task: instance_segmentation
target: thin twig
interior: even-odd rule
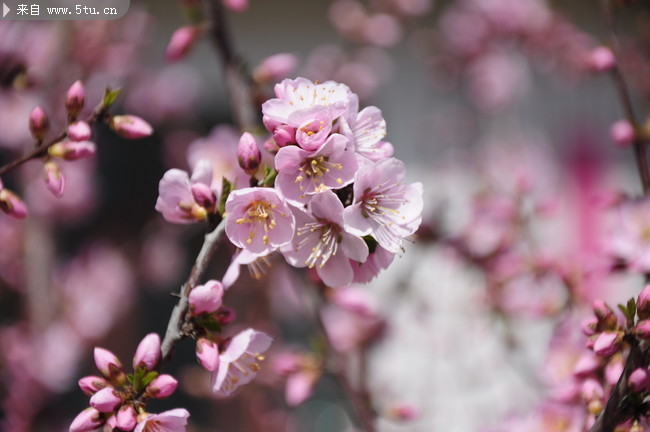
[[[195,287],[207,268],[211,258],[216,250],[225,229],[225,220],[222,220],[214,230],[206,234],[203,244],[188,278],[181,288],[180,297],[178,302],[172,311],[167,327],[164,339],[161,344],[162,358],[162,362],[166,362],[169,358],[175,346],[184,336],[182,329],[187,317],[188,299],[189,292]]]

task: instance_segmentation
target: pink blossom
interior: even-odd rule
[[[275,82],[288,76],[294,71],[298,64],[298,60],[294,54],[286,53],[279,53],[266,58],[254,69],[252,75],[254,80],[259,83],[266,83]]]
[[[146,392],[150,397],[157,398],[166,398],[173,394],[176,389],[178,385],[178,381],[170,375],[166,374],[161,374],[152,380],[150,384],[147,387]]]
[[[109,378],[113,377],[122,373],[122,367],[121,363],[117,357],[111,352],[105,349],[99,347],[95,347],[94,352],[94,358],[97,369],[105,376]]]
[[[206,338],[198,338],[196,345],[196,355],[198,360],[202,367],[211,372],[215,371],[219,365],[219,349],[217,344],[213,341]]]
[[[621,334],[617,332],[602,332],[597,338],[594,343],[593,349],[596,354],[600,356],[605,357],[609,356],[615,353],[619,350],[622,339]]]
[[[70,432],[83,432],[94,431],[104,423],[104,420],[100,412],[94,408],[91,407],[86,409],[79,414],[75,418],[70,426]]]
[[[343,224],[343,205],[335,194],[329,190],[314,196],[309,205],[310,213],[297,209],[294,212],[296,219],[296,233],[291,244],[281,249],[288,263],[296,267],[303,267],[316,268],[317,273],[326,285],[333,287],[345,286],[353,280],[353,271],[350,259],[363,263],[368,257],[368,247],[363,239],[345,231]]]
[[[322,320],[329,340],[334,348],[338,351],[346,353],[351,351],[378,334],[383,325],[383,321],[376,315],[366,315],[334,305],[328,303],[321,311]]]
[[[1,210],[10,216],[18,219],[22,219],[26,217],[28,213],[27,207],[21,199],[15,194],[11,191],[5,188],[0,188],[0,210]]]
[[[587,61],[587,66],[591,69],[596,72],[604,72],[609,70],[613,68],[616,64],[616,59],[611,49],[604,46],[600,46],[595,48],[588,54]]]
[[[87,141],[76,141],[64,140],[53,145],[48,148],[48,154],[52,157],[61,158],[65,160],[77,160],[92,157],[96,152],[96,146],[93,142]]]
[[[621,147],[625,147],[631,144],[634,140],[636,136],[636,132],[633,126],[629,121],[625,120],[619,120],[611,125],[610,130],[610,135],[612,139],[617,145]]]
[[[643,339],[650,339],[650,319],[643,319],[645,320],[640,320],[635,326],[633,330],[636,335]]]
[[[195,193],[193,186],[199,184],[203,185],[209,188],[212,182],[212,166],[208,160],[202,159],[196,165],[191,178],[188,176],[187,172],[177,169],[168,170],[164,175],[159,184],[159,196],[157,200],[155,208],[161,213],[166,220],[173,223],[186,224],[204,220],[208,217],[208,209],[203,206],[206,202],[197,203],[196,197],[204,199],[204,193],[199,194]],[[201,192],[203,188],[196,191]]]
[[[133,366],[134,370],[140,367],[143,367],[149,371],[152,371],[157,365],[161,355],[161,343],[159,335],[155,333],[151,333],[146,336],[143,339],[137,347],[133,360]]]
[[[171,37],[170,41],[166,48],[165,57],[169,62],[177,61],[183,58],[192,48],[200,35],[200,29],[194,26],[186,26],[176,29]]]
[[[139,117],[132,115],[122,115],[118,116],[111,117],[110,124],[111,128],[119,135],[128,139],[137,139],[149,136],[153,133],[153,128],[146,121]]]
[[[48,190],[57,198],[62,197],[65,189],[65,177],[63,173],[55,162],[50,160],[50,161],[45,162],[44,167],[45,182]]]
[[[420,414],[417,408],[410,404],[397,404],[399,405],[394,405],[387,409],[385,412],[388,418],[390,418],[402,421],[412,421],[416,419]]]
[[[595,372],[602,366],[602,362],[600,358],[591,352],[586,352],[579,358],[574,367],[573,370],[574,375],[581,377],[587,376]]]
[[[111,387],[107,387],[100,390],[96,393],[90,398],[90,405],[94,408],[100,412],[105,413],[109,413],[115,411],[123,402],[119,394]]]
[[[226,202],[227,219],[226,224],[226,233],[231,242],[237,246],[257,255],[265,255],[290,242],[293,236],[295,224],[294,218],[289,208],[276,189],[255,187],[236,190],[231,193]]]
[[[261,154],[256,141],[252,134],[245,132],[240,138],[237,151],[237,156],[240,167],[248,174],[251,175],[255,174],[259,166],[261,159]]]
[[[100,390],[108,386],[108,382],[104,379],[100,377],[94,376],[88,376],[81,378],[78,382],[78,384],[81,389],[86,395],[91,396]]]
[[[639,295],[637,299],[637,313],[640,319],[645,319],[650,318],[650,285],[646,285],[643,289]]]
[[[632,372],[628,378],[628,383],[631,388],[633,392],[641,392],[648,389],[650,385],[650,377],[646,368],[637,368]]]
[[[189,309],[192,314],[196,316],[206,313],[214,313],[221,305],[224,292],[224,287],[219,281],[213,280],[209,280],[206,284],[197,286],[190,291],[189,298]]]
[[[339,189],[351,183],[358,168],[357,158],[353,152],[345,150],[349,140],[340,134],[332,134],[318,150],[308,151],[295,146],[284,147],[279,150],[275,159],[275,167],[278,172],[276,180],[276,186],[290,203],[299,206],[307,202],[308,196],[331,189]]]
[[[67,134],[70,139],[74,141],[88,141],[92,136],[92,130],[90,126],[87,122],[83,121],[77,121],[68,125]]]
[[[116,427],[122,430],[127,431],[131,431],[136,426],[137,422],[137,414],[135,410],[132,406],[128,405],[123,405],[118,411],[116,418]]]
[[[45,134],[49,128],[49,122],[48,118],[43,109],[39,105],[31,111],[29,118],[29,127],[33,137],[38,140],[42,139]]]
[[[249,0],[222,0],[225,7],[229,9],[234,12],[242,12],[248,9],[249,5]]]
[[[354,144],[355,151],[371,160],[376,161],[392,156],[394,150],[392,145],[388,142],[382,141],[386,134],[386,123],[382,115],[381,110],[373,106],[365,108],[358,113],[351,115],[349,122],[344,122],[342,128],[342,133],[348,137]]]
[[[390,158],[375,163],[362,166],[355,177],[354,188],[354,200],[351,206],[347,207],[343,213],[346,230],[358,236],[372,235],[382,247],[391,252],[396,253],[400,251],[403,239],[415,233],[420,224],[423,204],[421,183],[414,183],[410,185],[404,185],[405,168],[402,162],[394,158]]]
[[[351,261],[351,262],[354,273],[353,283],[368,283],[373,279],[383,270],[387,268],[393,261],[396,255],[377,244],[374,248],[374,251],[371,247],[369,254],[365,262],[361,263],[356,261]]]
[[[186,432],[187,418],[189,417],[189,413],[186,409],[178,408],[158,414],[147,414],[145,418],[138,423],[133,432]]]
[[[85,90],[83,84],[79,80],[74,82],[67,92],[65,101],[65,105],[67,110],[72,117],[76,117],[83,107],[85,102]]]
[[[214,393],[220,396],[228,397],[234,393],[237,388],[248,383],[253,380],[261,368],[260,364],[264,359],[263,353],[267,351],[273,339],[266,334],[252,329],[247,329],[236,335],[221,354],[218,370],[212,375],[212,389]]]
[[[285,400],[289,406],[296,406],[301,404],[309,398],[313,394],[315,385],[320,377],[320,374],[311,370],[303,370],[290,375],[287,380],[285,391]]]

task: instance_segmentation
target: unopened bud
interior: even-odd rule
[[[236,316],[236,312],[234,309],[227,307],[223,306],[216,312],[215,317],[221,326],[227,325],[231,323],[235,320]]]
[[[289,145],[296,144],[296,129],[288,125],[280,125],[274,129],[273,134],[273,138],[279,147],[283,147]]]
[[[291,75],[295,69],[298,63],[298,60],[294,54],[286,53],[279,53],[266,58],[254,69],[252,76],[255,81],[260,84],[270,83],[279,81]]]
[[[212,313],[218,310],[221,305],[224,292],[223,284],[215,280],[209,280],[206,284],[198,286],[191,290],[189,296],[189,309],[192,314],[196,316],[206,313]]]
[[[588,56],[587,60],[587,64],[589,68],[595,72],[604,72],[609,70],[613,68],[616,64],[616,59],[611,49],[607,47],[603,46],[599,46],[591,51]]]
[[[597,333],[598,318],[592,316],[586,319],[582,322],[581,328],[583,332],[586,336],[591,336]]]
[[[601,359],[597,356],[590,352],[587,352],[581,356],[576,363],[573,370],[573,374],[578,377],[583,377],[591,375],[595,372],[600,368],[602,364]]]
[[[9,190],[5,188],[0,189],[0,210],[1,210],[10,216],[18,219],[22,219],[26,217],[28,213],[27,207],[21,199],[15,194]]]
[[[598,320],[599,325],[599,329],[610,330],[616,328],[618,321],[616,316],[612,309],[604,302],[601,300],[594,300],[593,305],[594,313]]]
[[[94,358],[97,369],[106,377],[110,379],[119,375],[122,374],[122,367],[121,363],[117,357],[111,352],[105,349],[98,347],[94,348]]]
[[[273,155],[277,153],[280,149],[280,148],[272,137],[270,137],[264,141],[263,146],[266,151]]]
[[[618,351],[620,347],[622,340],[622,335],[618,332],[602,332],[597,338],[594,343],[593,349],[596,354],[603,357],[607,357],[612,355]]]
[[[211,372],[216,370],[219,365],[219,349],[217,344],[213,341],[206,338],[201,338],[197,340],[196,349],[196,353],[197,359],[203,368]]]
[[[59,168],[57,164],[53,161],[49,161],[44,163],[44,175],[47,189],[56,197],[58,198],[62,196],[64,192],[65,186],[65,177]]]
[[[134,370],[140,367],[143,367],[149,371],[151,371],[156,367],[161,355],[161,343],[159,335],[155,333],[151,333],[146,336],[143,339],[137,347],[133,360],[133,364]]]
[[[191,50],[197,40],[200,33],[199,29],[194,26],[184,26],[174,31],[168,44],[166,49],[165,56],[166,60],[171,62],[180,60]]]
[[[240,167],[248,174],[251,175],[255,174],[259,166],[261,159],[261,153],[253,136],[250,133],[246,132],[240,138],[237,151],[237,156]]]
[[[47,132],[49,128],[49,122],[48,118],[43,109],[39,105],[31,111],[29,118],[29,128],[33,137],[37,140],[41,140]]]
[[[197,203],[203,207],[208,208],[212,208],[216,203],[216,195],[209,186],[203,183],[194,183],[191,187],[192,194],[194,199]]]
[[[83,84],[79,81],[75,81],[69,89],[66,96],[65,105],[70,117],[75,118],[83,108],[85,101],[85,90]]]
[[[119,135],[128,139],[137,139],[149,136],[153,133],[153,128],[146,121],[139,117],[131,115],[122,115],[120,116],[114,116],[110,121],[110,127]]]
[[[130,431],[134,429],[137,423],[137,414],[135,410],[132,406],[128,405],[124,405],[120,407],[120,408],[116,416],[116,427],[122,430],[126,431]]]
[[[647,390],[650,384],[650,377],[646,368],[637,368],[632,372],[628,378],[628,384],[632,391],[638,393]]]
[[[169,397],[176,389],[178,385],[177,379],[176,381],[171,375],[163,374],[155,378],[151,382],[147,387],[146,391],[147,395],[151,397],[160,399]]]
[[[108,382],[104,379],[100,377],[94,376],[88,376],[81,378],[78,382],[78,384],[81,389],[86,395],[91,396],[100,390],[109,386]]]
[[[610,135],[612,139],[617,145],[621,147],[625,147],[629,145],[635,140],[636,134],[634,128],[630,122],[626,120],[619,120],[612,124],[610,128]]]
[[[646,319],[638,322],[635,326],[633,330],[634,334],[643,339],[650,339],[650,319]]]
[[[53,157],[57,157],[66,160],[77,160],[92,157],[96,152],[96,146],[93,142],[87,141],[62,141],[53,145],[48,148],[48,154]]]
[[[90,405],[94,408],[100,412],[104,413],[108,413],[113,412],[122,404],[122,400],[118,393],[112,387],[108,387],[99,391],[93,395],[90,399]]]
[[[99,411],[93,408],[88,408],[76,416],[69,428],[70,432],[83,432],[94,431],[104,423],[104,419]]]
[[[649,318],[650,318],[650,285],[646,285],[639,295],[637,301],[637,305],[636,303],[638,317],[643,320]]]
[[[69,125],[67,129],[67,135],[71,140],[76,141],[88,141],[92,136],[92,130],[90,126],[87,122],[83,121],[77,121]]]

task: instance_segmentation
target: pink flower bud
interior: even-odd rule
[[[215,371],[219,365],[219,350],[218,346],[215,342],[205,338],[198,338],[196,346],[196,355],[198,360],[202,367],[211,372]]]
[[[139,117],[131,115],[123,115],[119,116],[115,116],[111,119],[110,124],[111,128],[119,135],[128,139],[137,139],[149,136],[153,133],[153,128],[144,120]]]
[[[89,141],[62,141],[53,145],[48,148],[48,154],[53,157],[56,157],[71,161],[88,158],[94,155],[96,151],[96,147],[94,143]]]
[[[643,339],[650,339],[650,319],[646,319],[638,322],[634,328],[634,333],[639,337]]]
[[[105,349],[98,347],[94,348],[94,358],[96,366],[101,373],[108,378],[114,377],[122,373],[122,367],[121,363],[117,357],[111,352]]]
[[[75,81],[69,89],[66,96],[65,105],[67,110],[71,117],[76,117],[84,106],[85,98],[85,90],[83,84],[79,81]]]
[[[115,411],[117,407],[121,405],[122,401],[121,397],[114,389],[110,387],[105,388],[100,390],[96,393],[90,398],[90,405],[94,408],[100,412],[105,413],[109,413]]]
[[[92,130],[90,126],[87,122],[83,121],[77,121],[69,125],[67,129],[67,134],[70,139],[74,141],[88,141],[92,136]]]
[[[218,310],[221,305],[224,292],[223,286],[220,282],[213,280],[209,280],[206,284],[195,287],[189,294],[189,309],[192,314],[196,316],[206,313],[212,313]]]
[[[591,336],[595,334],[596,334],[597,330],[598,319],[595,317],[589,317],[582,322],[581,326],[583,333],[587,336]]]
[[[87,408],[76,416],[69,428],[70,432],[86,432],[95,430],[103,424],[104,420],[100,412],[93,408]]]
[[[608,47],[600,46],[591,51],[588,56],[587,60],[587,64],[590,69],[596,72],[604,72],[609,70],[613,68],[616,64],[616,60],[614,55],[612,51]]]
[[[229,9],[234,12],[242,12],[246,10],[248,8],[249,4],[248,0],[222,0],[225,7]]]
[[[297,143],[296,138],[296,129],[288,125],[280,125],[274,129],[273,134],[273,138],[279,147],[284,147],[288,145],[292,145]]]
[[[617,332],[602,332],[597,338],[594,343],[593,349],[596,354],[603,357],[607,357],[610,356],[618,351],[622,340],[621,334]]]
[[[584,377],[589,375],[597,371],[601,366],[601,359],[592,353],[591,352],[587,352],[581,356],[576,363],[573,370],[573,374],[578,377]]]
[[[252,74],[254,80],[258,83],[263,84],[275,82],[279,81],[291,75],[297,66],[298,60],[294,54],[286,53],[279,53],[266,58],[255,68]]]
[[[586,401],[599,400],[604,397],[604,390],[601,384],[595,379],[591,378],[586,380],[583,382],[581,391],[583,399]]]
[[[176,389],[178,385],[178,381],[171,376],[171,375],[163,374],[155,378],[147,387],[146,392],[150,397],[157,398],[166,398],[170,396]]]
[[[231,308],[223,306],[216,312],[215,316],[218,322],[223,326],[227,325],[231,323],[235,320],[236,316],[236,311]]]
[[[195,183],[191,185],[191,189],[194,200],[201,206],[207,208],[215,207],[214,206],[216,203],[216,195],[209,186],[203,183]]]
[[[619,120],[612,124],[610,128],[610,135],[612,139],[617,145],[621,147],[625,147],[629,145],[635,140],[636,134],[634,128],[630,122],[626,120]]]
[[[199,36],[200,32],[198,28],[193,26],[186,26],[178,29],[174,32],[166,49],[165,56],[166,60],[171,62],[180,60],[191,50]]]
[[[256,172],[259,166],[261,158],[261,153],[253,136],[246,131],[241,137],[238,145],[237,154],[238,161],[240,166],[247,174],[252,175]]]
[[[22,200],[16,195],[8,189],[0,189],[0,210],[1,210],[10,216],[19,219],[23,219],[28,215],[28,211],[26,206]]]
[[[137,423],[137,414],[135,410],[132,406],[128,405],[124,405],[120,407],[116,416],[116,427],[122,430],[126,431],[130,431],[134,429]]]
[[[267,139],[266,139],[263,144],[264,149],[271,154],[274,155],[278,152],[280,148],[272,137]]]
[[[137,347],[133,360],[133,366],[134,370],[139,367],[143,367],[149,371],[151,371],[156,367],[161,355],[161,343],[159,335],[155,333],[151,333],[146,336],[143,339]]]
[[[88,376],[81,378],[78,382],[78,384],[81,389],[86,395],[91,396],[100,390],[109,386],[108,382],[104,379],[100,377],[94,376]]]
[[[637,313],[640,319],[644,320],[645,319],[650,318],[650,285],[647,285],[641,292],[638,297],[637,302]]]
[[[53,161],[49,161],[44,164],[44,173],[46,185],[48,190],[57,198],[62,196],[64,192],[65,186],[65,178],[63,174],[60,170],[57,164]]]
[[[29,118],[29,127],[33,137],[37,140],[41,140],[49,128],[49,122],[48,118],[43,109],[39,105],[31,111]]]
[[[613,311],[606,303],[601,300],[594,300],[593,305],[594,312],[598,320],[600,328],[608,330],[616,328],[618,322],[616,316]]]
[[[641,392],[648,389],[650,385],[650,377],[647,370],[643,368],[638,368],[632,372],[628,378],[628,383],[633,392]]]

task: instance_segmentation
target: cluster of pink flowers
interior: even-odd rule
[[[95,363],[102,376],[87,376],[79,380],[80,389],[90,397],[90,407],[80,413],[73,421],[70,427],[71,432],[94,431],[101,427],[105,430],[119,429],[124,431],[147,432],[161,431],[170,432],[184,432],[189,414],[185,409],[176,409],[157,414],[150,414],[145,411],[146,400],[150,398],[160,399],[169,397],[176,389],[178,382],[171,375],[159,374],[156,370],[161,357],[160,340],[158,334],[148,334],[140,343],[133,358],[133,374],[125,375],[120,360],[110,351],[97,347],[94,352]]]

